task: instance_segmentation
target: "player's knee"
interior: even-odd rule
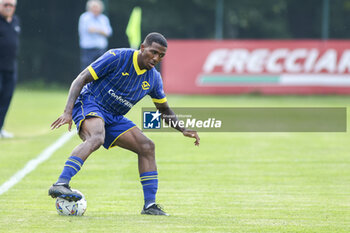
[[[148,140],[144,142],[139,146],[141,147],[140,150],[141,154],[150,155],[154,156],[155,149],[155,145],[152,140]]]
[[[89,142],[93,150],[97,150],[101,145],[103,145],[105,139],[104,135],[95,135],[89,139]]]

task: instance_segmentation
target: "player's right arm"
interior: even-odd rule
[[[94,79],[89,70],[87,68],[82,71],[72,83],[70,88],[66,105],[63,114],[56,120],[51,124],[51,129],[55,129],[65,124],[69,124],[68,128],[69,132],[71,130],[72,122],[72,113],[75,102],[79,95],[83,87],[88,83],[94,81]]]

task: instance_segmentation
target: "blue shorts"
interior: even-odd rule
[[[96,103],[89,101],[85,99],[79,101],[75,103],[73,110],[72,116],[77,128],[78,132],[83,121],[88,118],[94,117],[98,117],[104,120],[105,126],[105,140],[103,146],[107,149],[111,148],[115,141],[123,134],[137,126],[131,121],[122,115],[114,115],[105,111]]]

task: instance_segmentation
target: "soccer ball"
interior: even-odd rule
[[[80,191],[73,189],[71,190],[77,192],[82,195],[82,199],[81,199],[78,201],[69,201],[59,197],[57,197],[55,205],[56,207],[56,209],[59,215],[70,216],[81,216],[85,213],[87,206],[87,202],[84,196]]]

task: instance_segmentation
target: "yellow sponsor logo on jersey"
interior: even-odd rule
[[[110,49],[109,53],[115,56],[117,55],[112,51]]]
[[[142,89],[144,90],[148,90],[150,88],[150,84],[146,81],[143,81],[142,84]]]
[[[122,72],[122,76],[129,76],[129,73],[125,72]]]

